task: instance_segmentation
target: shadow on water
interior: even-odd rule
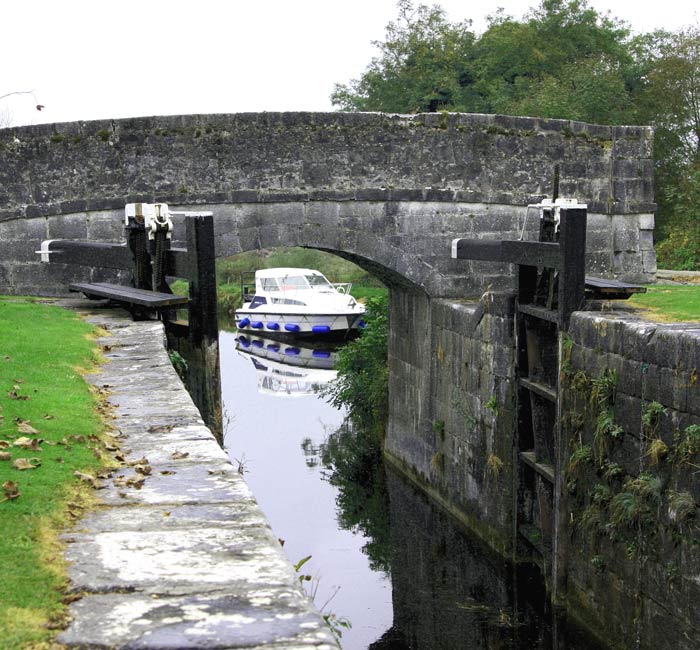
[[[333,350],[250,337],[241,341],[227,334],[222,335],[222,373],[224,400],[236,421],[226,440],[230,455],[245,454],[252,467],[246,477],[277,535],[287,538],[285,549],[293,563],[310,553],[322,572],[321,589],[340,590],[328,609],[351,620],[353,626],[342,637],[344,650],[601,650],[596,645],[556,619],[548,609],[540,575],[526,567],[516,570],[476,541],[444,511],[382,461],[382,443],[376,435],[358,430],[314,392],[332,377]]]
[[[357,432],[346,422],[321,445],[321,460],[329,475],[328,480],[338,488],[338,522],[341,527],[364,532],[368,540],[362,550],[367,554],[374,569],[389,572],[392,581],[393,626],[368,648],[376,650],[601,650],[574,627],[569,627],[549,610],[541,577],[534,567],[524,566],[515,569],[468,535],[460,525],[390,467],[383,464],[380,444],[373,436]]]

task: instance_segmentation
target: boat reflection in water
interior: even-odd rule
[[[325,342],[316,342],[309,340],[288,342],[256,336],[240,335],[236,337],[236,349],[240,355],[250,360],[256,370],[258,378],[258,392],[283,397],[295,397],[313,394],[336,378],[337,374],[334,368],[337,352]]]

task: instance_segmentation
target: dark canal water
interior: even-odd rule
[[[596,646],[557,622],[544,611],[545,596],[536,577],[523,570],[517,573],[467,536],[455,522],[388,467],[377,461],[376,449],[349,427],[343,412],[329,405],[314,389],[333,378],[331,351],[251,339],[237,342],[235,333],[220,333],[223,402],[229,418],[225,444],[232,461],[244,465],[246,479],[293,564],[310,555],[300,572],[314,577],[306,584],[319,608],[353,624],[350,629],[343,629],[342,645],[345,650],[597,650]],[[290,361],[293,365],[282,365],[279,359]]]

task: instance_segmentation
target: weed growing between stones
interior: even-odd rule
[[[168,352],[168,355],[171,362],[176,371],[182,380],[184,381],[186,377],[188,369],[188,363],[186,360],[179,352],[173,350]]]
[[[494,478],[498,478],[503,468],[504,464],[501,458],[494,454],[489,454],[487,461],[487,467],[488,471]]]
[[[575,372],[571,364],[563,364],[561,376],[564,404],[563,428],[570,441],[571,451],[566,471],[566,483],[571,513],[572,535],[578,535],[598,573],[607,570],[604,562],[592,561],[611,551],[609,544],[622,545],[628,560],[644,562],[658,557],[670,529],[674,543],[699,544],[698,507],[693,493],[694,481],[692,470],[700,474],[700,425],[691,425],[675,434],[673,444],[669,446],[661,429],[667,409],[657,401],[645,403],[641,416],[639,472],[635,472],[629,460],[629,451],[635,447],[633,432],[626,432],[615,416],[618,377],[615,370],[606,368],[598,377],[592,377],[580,370]]]

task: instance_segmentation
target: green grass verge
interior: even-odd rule
[[[100,453],[103,447],[100,437],[105,427],[96,409],[96,397],[79,373],[79,369],[93,367],[98,357],[97,347],[91,338],[94,328],[80,320],[77,315],[60,308],[13,299],[0,299],[0,441],[0,531],[0,646],[6,650],[47,647],[54,633],[50,628],[60,626],[65,610],[63,603],[66,580],[58,533],[79,514],[91,498],[87,485],[74,475],[75,470],[90,472],[101,466]],[[36,449],[19,447],[14,444],[19,438],[40,439]],[[18,459],[26,459],[37,468],[20,470],[13,466]],[[14,483],[21,494],[16,498],[8,498],[8,482]],[[19,424],[25,421],[39,433],[22,432]]]
[[[665,322],[700,321],[700,286],[694,285],[649,285],[645,294],[635,294],[627,301],[630,305],[642,309],[646,317],[656,321]]]

